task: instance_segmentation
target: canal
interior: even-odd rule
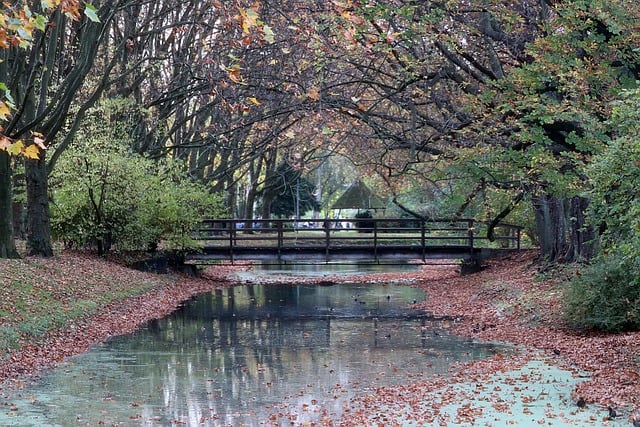
[[[448,322],[429,318],[422,312],[410,309],[412,304],[425,298],[422,291],[406,286],[358,284],[323,286],[246,284],[201,295],[187,302],[169,317],[150,322],[133,334],[116,337],[89,352],[73,358],[23,390],[14,391],[10,407],[0,415],[0,424],[22,426],[119,425],[159,426],[163,425],[258,426],[285,412],[299,424],[339,418],[345,405],[355,396],[372,391],[377,387],[419,380],[435,374],[445,374],[453,362],[484,358],[497,351],[494,345],[458,338],[447,333]]]

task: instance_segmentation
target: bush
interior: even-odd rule
[[[165,250],[183,250],[196,247],[198,243],[191,238],[191,230],[205,217],[215,217],[224,213],[222,197],[211,193],[207,186],[190,178],[184,164],[168,159],[152,160],[131,150],[134,132],[119,120],[119,113],[131,107],[126,101],[109,100],[95,108],[77,134],[70,148],[64,151],[50,176],[51,224],[53,237],[64,242],[67,247],[95,247],[101,255],[115,245],[121,250],[144,250],[162,244]]]
[[[600,257],[590,265],[585,267],[570,280],[565,295],[565,318],[569,324],[577,328],[610,332],[615,332],[640,329],[640,280],[637,274],[637,265],[633,265],[623,257],[619,255]]]
[[[191,230],[205,217],[218,216],[223,212],[221,196],[210,194],[206,186],[192,180],[175,164],[170,165],[165,161],[156,163],[135,154],[78,150],[61,160],[53,178],[51,213],[52,235],[70,247],[96,247],[99,253],[107,253],[114,244],[121,250],[144,250],[162,243],[164,249],[179,250],[194,248],[198,245],[191,237]],[[92,165],[81,171],[76,164]]]

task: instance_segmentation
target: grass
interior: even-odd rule
[[[140,295],[155,287],[162,286],[168,279],[161,276],[151,276],[130,270],[117,264],[90,257],[77,256],[46,259],[0,260],[0,361],[7,357],[9,351],[19,348],[21,341],[39,341],[49,332],[66,328],[74,322],[94,314],[111,303],[124,300],[132,296]]]

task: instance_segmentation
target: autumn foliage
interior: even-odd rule
[[[42,10],[34,10],[29,7],[30,3],[23,0],[12,5],[6,1],[0,10],[0,49],[17,48],[26,48],[30,46],[36,31],[45,31],[48,21],[48,15],[54,11],[59,10],[72,20],[79,20],[82,14],[83,7],[86,15],[93,20],[97,20],[96,9],[88,3],[83,4],[77,0],[42,0],[41,5]],[[3,134],[3,125],[11,116],[11,110],[15,108],[13,98],[10,91],[5,82],[0,81],[0,91],[3,95],[0,99],[0,150],[6,151],[12,155],[23,155],[28,158],[35,159],[39,157],[39,151],[46,149],[45,142],[42,134],[36,132],[32,133],[31,143],[23,139],[13,140]]]

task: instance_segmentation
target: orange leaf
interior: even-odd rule
[[[0,136],[0,150],[7,150],[11,143],[10,139],[5,136]]]
[[[5,102],[1,101],[0,102],[0,120],[6,120],[8,117],[10,113],[10,109],[8,105]]]
[[[308,90],[307,95],[309,98],[315,101],[318,101],[320,96],[319,90],[317,88],[313,87]]]

